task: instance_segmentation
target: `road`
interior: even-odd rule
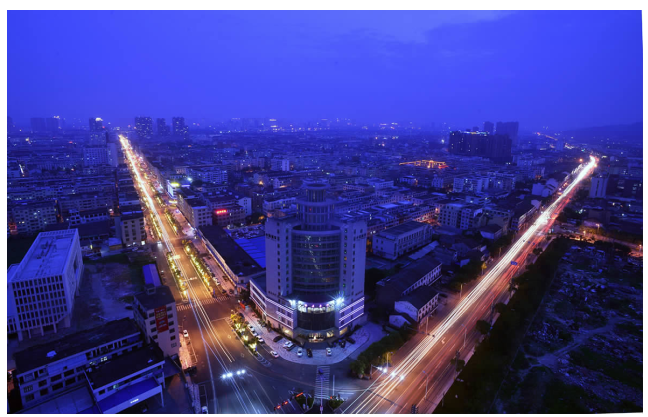
[[[153,252],[160,261],[159,265],[176,298],[180,333],[186,329],[189,333],[189,339],[182,338],[182,343],[188,345],[189,350],[195,352],[197,372],[192,378],[193,383],[206,386],[209,413],[271,413],[274,406],[290,397],[289,391],[299,389],[308,392],[315,389],[317,366],[302,365],[271,357],[265,345],[260,345],[260,359],[252,355],[237,338],[227,321],[232,311],[239,308],[236,297],[219,295],[214,299],[205,283],[200,277],[183,248],[182,239],[191,239],[183,234],[190,231],[187,222],[180,214],[175,216],[183,229],[176,235],[164,213],[164,208],[154,197],[157,191],[152,188],[145,176],[151,177],[151,173],[141,166],[141,160],[132,149],[129,140],[120,136],[122,147],[137,181],[138,191],[157,220],[161,235],[161,244],[153,244]],[[330,367],[332,376],[337,375],[339,383],[337,390],[351,395],[363,391],[369,383],[355,379],[347,378],[350,358]],[[173,278],[165,258],[167,252],[174,254],[174,261],[186,281],[187,289],[185,294],[172,282]],[[215,262],[206,257],[208,264],[224,288],[228,291],[235,288]],[[198,241],[193,242],[199,250],[204,251],[204,246]],[[232,373],[233,377],[223,379],[222,375]],[[244,370],[245,374],[237,375],[237,371]],[[287,413],[282,409],[277,413]]]
[[[569,201],[581,181],[591,173],[596,161],[593,157],[583,167],[575,179],[551,205],[547,207],[510,248],[464,297],[450,311],[445,317],[437,319],[428,335],[416,337],[393,356],[394,367],[374,380],[370,387],[355,399],[342,405],[343,413],[410,413],[412,405],[417,405],[420,413],[432,413],[457,376],[454,367],[450,361],[456,354],[461,359],[468,361],[481,335],[474,330],[477,320],[493,320],[493,306],[509,298],[509,283],[515,274],[520,273],[527,261],[531,261],[533,248],[547,245],[545,237],[557,215]]]

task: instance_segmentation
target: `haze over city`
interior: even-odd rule
[[[635,413],[643,412],[643,80],[642,11],[10,11],[8,19],[7,171],[7,412],[26,414],[544,414]]]
[[[237,117],[271,117],[297,120],[347,118],[369,123],[409,120],[414,122],[437,121],[463,128],[483,120],[498,119],[518,120],[523,126],[536,130],[544,126],[560,129],[635,123],[642,119],[642,70],[641,13],[630,11],[259,11],[183,11],[10,11],[8,22],[8,110],[16,121],[53,116],[85,118],[87,114],[100,116],[114,124],[130,124],[133,113],[169,116],[182,113],[191,121],[212,121]]]

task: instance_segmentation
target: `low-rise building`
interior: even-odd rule
[[[147,343],[156,343],[164,353],[165,356],[175,357],[179,354],[180,340],[176,302],[169,286],[150,284],[146,284],[144,291],[135,295],[133,301],[133,309],[135,321],[140,328],[144,332]],[[149,273],[157,274],[154,263],[152,265],[154,270]],[[148,264],[145,268],[151,268]],[[153,276],[151,282],[155,281]]]
[[[140,331],[131,318],[112,321],[97,327],[79,332],[22,350],[14,354],[16,369],[14,373],[14,380],[18,385],[23,407],[28,408],[59,395],[68,389],[82,385],[86,382],[86,370],[108,361],[132,350],[141,348],[144,344]]]
[[[432,236],[432,228],[428,224],[411,221],[382,231],[375,235],[373,239],[373,251],[375,255],[388,259],[394,260],[407,253],[430,243]]]
[[[43,231],[50,225],[57,223],[57,206],[55,201],[47,201],[45,202],[26,202],[15,204],[11,210],[16,233],[21,234],[34,234],[38,232]]]
[[[115,217],[115,224],[117,237],[120,239],[125,246],[142,245],[146,244],[146,232],[143,212],[141,210],[123,212],[118,216]]]
[[[377,293],[377,299],[379,304],[386,307],[391,305],[398,299],[414,292],[422,287],[431,285],[439,279],[441,274],[442,263],[432,256],[428,254],[403,268],[395,274],[378,282]]]
[[[394,311],[406,314],[412,319],[420,324],[424,321],[423,320],[435,311],[439,303],[439,293],[430,286],[424,286],[394,303]]]

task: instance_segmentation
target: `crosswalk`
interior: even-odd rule
[[[204,305],[209,305],[221,302],[223,302],[227,301],[229,297],[225,296],[220,296],[216,298],[208,298],[202,299],[201,298],[200,303]],[[189,303],[184,303],[186,304],[181,304],[177,305],[177,310],[180,311],[185,311],[191,309],[191,304]]]
[[[329,399],[330,375],[330,366],[318,366],[316,372],[316,377],[315,398],[322,399]]]

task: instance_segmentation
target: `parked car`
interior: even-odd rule
[[[293,344],[291,345],[285,349],[288,351],[291,351],[297,346]]]
[[[263,342],[264,344],[264,339],[262,337],[258,337],[257,340],[257,342],[262,344]]]
[[[304,356],[303,355],[303,352],[301,348],[299,348],[297,352],[297,356],[300,357]]]
[[[183,333],[184,337],[187,338],[189,337],[189,334],[187,330],[184,330]]]
[[[254,330],[252,330],[251,333],[254,337],[258,337],[258,333]]]
[[[275,358],[279,358],[279,354],[275,351],[271,351],[270,354]]]
[[[254,331],[254,327],[250,324],[248,324],[247,327],[250,331]]]
[[[291,341],[288,341],[288,343],[284,344],[284,348],[289,349],[290,349],[295,346]]]
[[[307,356],[310,358],[314,357],[313,356],[312,351],[309,347],[307,350]]]
[[[276,336],[273,340],[274,343],[275,341],[275,343],[280,341],[283,337],[280,335]]]
[[[221,289],[221,293],[224,295],[227,295],[227,291],[223,289],[222,291]]]
[[[327,346],[326,350],[326,354],[327,356],[331,356],[332,355],[332,351],[330,347],[329,349]]]

